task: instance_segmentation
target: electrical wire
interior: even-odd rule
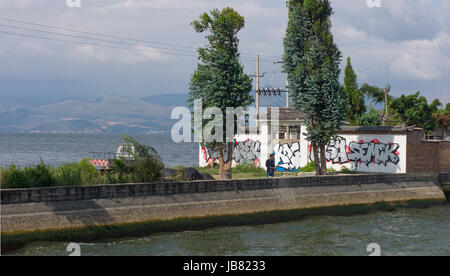
[[[157,47],[153,46],[151,47],[155,48],[161,48],[166,51],[184,51],[182,49],[198,50],[197,48],[166,43],[137,39],[105,34],[99,33],[82,31],[73,29],[54,26],[42,24],[19,20],[8,18],[0,17],[0,20],[13,22],[23,24],[36,26],[40,27],[49,28],[78,33],[96,36],[106,37],[115,39],[133,41],[147,44],[151,44],[162,45]],[[111,42],[115,43],[126,44],[126,43],[118,41],[105,40],[97,38],[93,38],[76,36],[67,34],[47,32],[45,31],[20,27],[16,26],[1,24],[5,27],[27,30],[37,32],[67,36],[100,41],[107,42]],[[260,62],[274,62],[269,57],[280,59],[280,57],[271,56],[265,55],[260,55]],[[250,58],[251,54],[247,54],[243,53],[242,58],[248,58],[254,60],[256,59],[251,56]],[[171,48],[180,48],[180,49],[169,49]],[[160,46],[166,46],[164,48]]]

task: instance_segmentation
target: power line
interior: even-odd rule
[[[0,17],[0,20],[8,21],[17,23],[30,25],[42,27],[47,28],[51,28],[66,31],[96,36],[100,36],[105,37],[117,39],[138,42],[148,44],[154,44],[174,48],[191,49],[197,50],[197,48],[185,46],[182,46],[174,44],[164,43],[153,41],[144,40],[111,35],[99,33],[82,31],[73,29],[54,26],[36,23],[25,21],[8,18]],[[276,58],[274,59],[279,59],[279,57],[271,56],[265,56],[269,58],[262,58],[262,62],[273,62],[269,57]],[[178,51],[182,50],[176,49],[166,49],[164,50]],[[243,53],[243,57],[246,56],[251,56],[252,54]],[[45,32],[45,31],[31,29],[32,31]],[[94,38],[88,38],[84,37],[85,39],[102,40]],[[61,35],[72,36],[67,34],[58,34]],[[20,28],[22,27],[13,26],[13,28]],[[113,43],[121,43],[116,41]],[[266,55],[261,55],[264,56]]]
[[[188,57],[197,58],[196,53],[192,52],[181,53],[173,52],[175,50],[156,47],[151,47],[157,49],[164,49],[163,51],[159,50],[157,51],[153,51],[149,49],[130,48],[118,46],[93,43],[82,41],[77,41],[55,38],[42,36],[27,34],[18,33],[5,31],[0,31],[0,33],[18,36],[48,40],[81,45],[88,45],[98,47],[117,49],[133,51],[138,52],[149,52],[158,53],[166,55],[171,55]],[[243,61],[254,61],[254,59],[245,57],[239,58]],[[102,41],[107,41],[105,40],[99,40]],[[263,61],[266,62],[271,62],[269,61]],[[131,43],[127,45],[132,45]]]
[[[197,54],[196,56],[195,53],[189,54],[162,51],[158,50],[159,51],[153,51],[149,49],[130,48],[118,46],[101,44],[86,42],[77,41],[62,39],[55,38],[42,36],[27,34],[18,33],[5,31],[0,30],[0,33],[18,36],[48,40],[81,45],[88,45],[98,47],[117,49],[133,51],[138,52],[147,52],[158,53],[167,55],[171,55],[188,57],[197,58]],[[254,61],[254,59],[249,58],[241,57],[241,60],[246,61]]]
[[[74,41],[61,39],[46,37],[33,35],[16,33],[10,32],[0,31],[0,33],[26,37],[43,39],[61,42],[77,44],[82,45],[89,45],[93,46],[109,48],[127,50],[139,52],[142,52],[144,51],[156,53],[158,52],[142,49],[130,48],[122,47],[118,46],[106,45],[91,43]],[[182,54],[174,53],[170,53],[160,52],[158,53],[173,55],[192,57],[196,57],[193,55]]]
[[[98,41],[105,42],[118,43],[116,44],[128,45],[132,46],[137,44],[127,42],[110,40],[101,39],[82,36],[71,35],[62,33],[45,31],[28,28],[26,28],[15,26],[10,25],[0,24],[0,26],[5,27],[23,30],[36,32],[55,35],[71,37]],[[151,47],[154,48],[166,50],[184,52],[190,53],[194,53],[196,52],[185,50],[181,50],[165,48],[156,46],[157,47],[153,46]]]

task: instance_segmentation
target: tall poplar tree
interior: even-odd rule
[[[363,91],[359,89],[357,81],[357,76],[355,72],[351,63],[351,59],[349,56],[347,59],[347,64],[344,73],[344,84],[343,88],[346,95],[348,99],[348,104],[347,113],[349,121],[352,125],[356,125],[360,118],[367,110],[365,103],[365,96]]]
[[[308,122],[306,139],[311,142],[313,151],[317,174],[326,174],[325,147],[336,134],[346,116],[346,97],[339,82],[341,54],[333,40],[331,32],[331,22],[332,8],[329,0],[288,0],[289,18],[284,44],[284,67],[289,77],[289,88],[291,92],[294,107],[298,110],[305,112]]]
[[[232,179],[232,155],[235,143],[226,141],[227,127],[232,127],[227,125],[225,113],[228,107],[233,108],[247,108],[254,100],[250,93],[252,89],[252,81],[243,71],[243,67],[239,61],[240,54],[238,50],[239,40],[237,37],[238,32],[245,26],[245,19],[229,6],[221,10],[215,9],[209,13],[203,13],[198,20],[193,21],[191,24],[198,33],[207,33],[206,38],[209,42],[208,46],[198,49],[199,61],[197,68],[191,78],[188,101],[192,106],[195,99],[202,99],[203,111],[208,107],[216,107],[221,110],[223,123],[222,136],[213,141],[207,143],[218,151],[218,155],[221,179]],[[204,126],[210,122],[219,119],[215,117],[208,119],[202,118],[202,125]],[[233,134],[237,131],[233,126]],[[219,131],[214,128],[213,133]],[[202,133],[208,135],[211,133]]]

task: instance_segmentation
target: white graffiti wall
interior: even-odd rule
[[[295,142],[291,144],[276,144],[273,149],[273,155],[274,153],[276,171],[287,172],[296,172],[301,166],[302,162],[301,157],[300,144],[299,142]]]
[[[267,147],[267,137],[264,135],[240,135],[235,137],[234,145],[233,150],[232,159],[233,166],[239,164],[249,164],[261,167],[264,167],[268,152]],[[219,164],[218,158],[217,151],[212,150],[207,148],[200,145],[199,150],[199,166],[203,167],[211,165],[211,163]],[[227,156],[225,151],[225,156]],[[223,161],[227,161],[226,159]]]
[[[407,139],[406,134],[339,134],[336,140],[331,141],[326,148],[325,156],[327,160],[327,167],[339,171],[344,167],[361,172],[400,173],[406,173],[406,145]],[[280,140],[269,140],[269,135],[260,134],[256,135],[236,135],[232,156],[233,160],[233,165],[242,164],[250,164],[265,168],[265,164],[270,154],[274,154],[275,160],[276,171],[281,172],[296,172],[310,162],[314,160],[309,142],[302,138],[299,142],[291,141],[287,144],[277,142]],[[205,167],[209,165],[213,162],[218,164],[218,158],[217,153],[205,148],[200,145],[199,150],[199,166]],[[302,133],[300,137],[304,137],[303,133],[306,132],[306,127],[302,126]],[[269,133],[265,127],[261,133]]]
[[[406,135],[339,135],[336,139],[330,142],[326,148],[325,156],[328,166],[338,171],[344,166],[351,169],[363,172],[403,173],[406,173]],[[310,144],[308,144],[308,151],[309,161],[315,161],[312,153]]]

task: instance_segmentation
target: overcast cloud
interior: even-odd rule
[[[167,55],[163,45],[129,41],[129,45],[113,44],[131,50],[105,48],[81,43],[77,44],[67,43],[1,33],[6,32],[88,42],[92,44],[112,44],[104,42],[64,37],[9,27],[5,25],[55,32],[64,32],[0,19],[0,100],[56,100],[69,97],[90,98],[113,94],[143,97],[158,94],[187,92],[188,83],[196,63],[194,48],[205,43],[204,36],[195,33],[189,23],[203,12],[216,8],[233,7],[246,18],[246,27],[240,34],[245,72],[255,72],[255,62],[246,59],[260,53],[266,59],[275,59],[282,54],[282,42],[287,22],[287,11],[283,0],[81,0],[81,8],[69,8],[64,0],[0,0],[0,17],[98,33],[107,34],[188,47],[181,54],[190,56]],[[450,0],[382,0],[381,8],[369,8],[365,0],[335,0],[332,32],[344,57],[342,69],[345,65],[345,57],[350,56],[358,75],[358,81],[383,86],[389,83],[395,96],[420,91],[430,99],[438,98],[445,103],[450,101]],[[263,62],[261,70],[267,72],[262,84],[281,86],[284,82],[284,76],[279,72],[280,67],[269,62]],[[71,33],[80,36],[87,35]]]

